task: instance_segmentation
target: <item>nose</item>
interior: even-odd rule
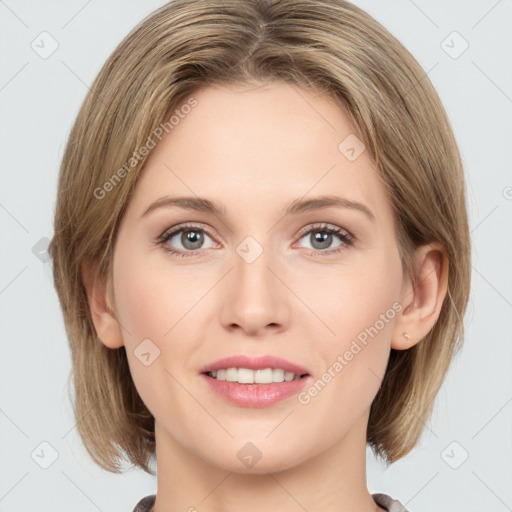
[[[290,318],[290,305],[291,293],[284,283],[284,279],[275,258],[271,258],[270,251],[265,250],[253,261],[247,260],[235,253],[233,258],[234,267],[227,277],[226,285],[222,292],[221,322],[225,329],[232,331],[241,330],[249,336],[262,337],[271,333],[277,333],[287,329]]]

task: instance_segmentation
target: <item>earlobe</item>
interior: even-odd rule
[[[407,350],[419,342],[431,331],[438,319],[447,292],[448,282],[448,259],[442,246],[436,242],[428,245],[421,246],[416,250],[415,259],[417,272],[414,282],[410,280],[404,282],[402,293],[402,301],[403,309],[396,321],[393,332],[391,347],[396,350]]]
[[[87,292],[89,307],[98,338],[106,346],[113,349],[121,347],[124,343],[121,334],[120,326],[110,305],[111,302],[110,293],[111,292],[108,280],[101,279],[91,265],[84,263],[82,269],[83,282]]]

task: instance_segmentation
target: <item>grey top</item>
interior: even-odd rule
[[[380,506],[384,508],[389,512],[408,512],[408,510],[397,500],[392,499],[391,497],[385,494],[378,493],[376,494],[372,494],[374,501]]]
[[[389,512],[408,512],[399,501],[393,499],[389,496],[385,494],[372,494],[375,503],[384,508]],[[149,495],[140,500],[132,512],[150,512],[155,502],[156,495]]]

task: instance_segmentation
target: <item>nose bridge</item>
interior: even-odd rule
[[[273,251],[270,238],[266,238],[265,246],[254,237],[248,236],[234,248],[233,269],[229,283],[229,287],[223,300],[223,322],[226,327],[236,324],[253,334],[269,325],[279,325],[285,322],[287,307],[285,303],[286,299],[284,295],[285,288],[276,276],[277,256]]]
[[[235,249],[236,255],[234,259],[235,270],[234,274],[235,286],[236,287],[238,299],[253,302],[254,307],[262,307],[262,301],[267,301],[276,298],[275,282],[275,277],[270,270],[275,262],[276,258],[272,253],[271,244],[267,238],[265,246],[252,236],[247,236]]]

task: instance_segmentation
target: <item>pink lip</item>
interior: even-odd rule
[[[200,370],[201,373],[216,371],[220,369],[237,368],[246,368],[256,370],[269,368],[276,369],[280,368],[281,369],[292,372],[297,375],[309,374],[308,370],[296,364],[282,358],[275,356],[268,356],[270,355],[256,357],[250,356],[233,356],[221,359],[211,364],[207,365]]]
[[[262,408],[271,406],[286,398],[297,394],[312,378],[304,368],[279,357],[271,356],[250,357],[246,356],[234,356],[219,360],[201,369],[202,377],[213,391],[229,402],[240,407]],[[211,377],[206,373],[222,369],[243,367],[255,370],[269,368],[278,368],[292,372],[296,375],[308,374],[306,376],[294,381],[266,384],[240,384],[235,382],[219,381]]]

